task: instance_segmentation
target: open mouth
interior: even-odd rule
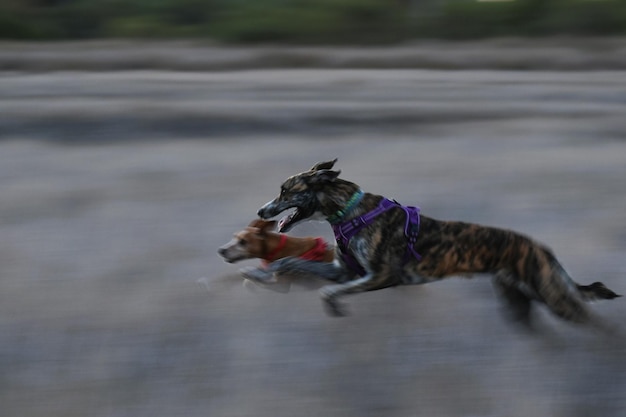
[[[289,231],[295,224],[310,218],[315,215],[317,204],[313,201],[308,201],[307,199],[299,198],[297,199],[292,199],[289,201],[271,201],[259,209],[257,213],[262,219],[270,219],[282,213],[287,213],[278,222],[278,232],[283,233]]]
[[[278,223],[278,232],[283,233],[289,231],[293,225],[297,222],[302,219],[299,208],[294,208],[293,210],[281,218]]]
[[[313,214],[307,212],[301,208],[295,207],[292,211],[280,219],[278,223],[278,232],[283,233],[287,232],[297,223],[310,217]]]

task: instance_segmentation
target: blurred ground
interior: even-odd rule
[[[147,72],[110,72],[5,73],[0,79],[0,394],[3,416],[209,416],[213,417],[370,416],[553,416],[558,417],[623,416],[626,408],[626,344],[557,321],[540,310],[541,335],[522,334],[503,320],[488,279],[450,280],[422,287],[390,289],[349,298],[351,318],[326,318],[315,291],[296,291],[286,295],[242,289],[236,267],[221,262],[215,249],[254,217],[257,208],[276,194],[281,181],[320,160],[338,157],[343,176],[374,192],[421,207],[425,214],[442,219],[458,219],[517,229],[551,246],[571,275],[584,284],[600,279],[617,292],[626,293],[624,255],[626,248],[626,77],[623,72],[585,72],[279,70],[211,73]],[[620,299],[592,306],[609,322],[622,325],[626,304]],[[300,227],[296,233],[331,236],[327,224],[313,223]]]

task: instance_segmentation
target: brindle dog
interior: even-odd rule
[[[321,288],[321,295],[330,314],[337,316],[345,315],[339,298],[346,295],[400,285],[423,284],[455,275],[492,274],[495,287],[508,306],[513,319],[529,325],[531,300],[543,303],[558,317],[577,323],[592,323],[602,326],[585,306],[584,301],[615,298],[619,296],[599,282],[588,285],[579,285],[572,280],[548,248],[519,233],[502,229],[455,221],[441,221],[419,214],[419,235],[412,248],[422,257],[407,256],[407,237],[405,233],[407,214],[399,205],[380,214],[351,238],[342,253],[338,245],[334,268],[292,258],[286,258],[269,265],[272,270],[287,273],[307,272],[319,274],[335,283]],[[331,170],[337,159],[317,164],[309,170],[288,178],[281,186],[281,194],[258,210],[260,218],[271,218],[288,209],[295,208],[292,214],[280,220],[279,231],[286,232],[299,222],[312,218],[340,221],[357,219],[378,208],[383,196],[362,192],[357,184],[339,178],[340,171]],[[359,275],[341,256],[352,256],[363,268]]]

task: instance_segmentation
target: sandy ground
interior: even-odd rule
[[[286,295],[243,288],[235,266],[222,263],[215,250],[255,216],[257,208],[276,195],[280,181],[318,161],[338,157],[343,176],[369,190],[420,208],[432,217],[470,221],[516,229],[550,245],[571,275],[584,284],[600,279],[617,292],[626,293],[626,74],[621,72],[585,72],[280,70],[209,73],[133,72],[3,74],[0,78],[0,398],[3,416],[141,416],[281,417],[304,416],[621,417],[626,409],[626,341],[575,328],[536,310],[543,331],[533,336],[519,331],[502,318],[488,279],[454,279],[422,287],[395,288],[349,298],[350,318],[325,317],[316,291],[298,290]],[[626,302],[621,299],[592,305],[597,314],[622,328]],[[331,236],[329,226],[312,222],[295,230],[294,234]]]

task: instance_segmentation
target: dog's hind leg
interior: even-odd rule
[[[532,279],[539,300],[543,302],[553,314],[562,319],[579,324],[589,324],[595,322],[577,289],[575,284],[559,264],[555,262],[547,263],[539,262],[540,268],[534,272],[536,275]]]
[[[389,287],[388,281],[384,275],[378,274],[375,275],[370,273],[362,277],[342,284],[330,285],[321,288],[320,294],[329,315],[338,317],[347,315],[345,309],[338,299],[343,296],[361,292],[372,291]]]
[[[492,282],[495,290],[500,299],[502,300],[505,313],[510,320],[521,325],[527,329],[531,329],[531,300],[516,284],[510,272],[506,271],[500,271],[493,277]]]
[[[565,294],[545,302],[550,311],[557,316],[572,323],[584,325],[593,330],[598,331],[607,336],[613,336],[618,334],[618,328],[612,324],[607,322],[602,318],[591,312],[589,310],[582,299],[576,295]]]
[[[571,279],[550,251],[546,248],[536,245],[528,245],[513,266],[511,277],[517,280],[521,288],[528,288],[529,294],[536,300],[545,304],[552,314],[564,320],[579,324],[590,324],[594,321],[581,296],[575,282]]]

